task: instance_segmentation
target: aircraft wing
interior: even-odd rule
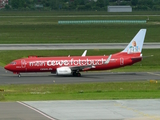
[[[69,68],[73,71],[80,70],[78,71],[83,71],[88,70],[92,68],[95,68],[95,66],[91,65],[87,65],[83,66],[72,66]]]
[[[87,50],[85,50],[81,56],[83,57],[86,56]]]
[[[72,66],[69,68],[73,71],[80,70],[78,71],[83,71],[88,70],[92,68],[94,68],[99,65],[93,66],[95,65],[85,65],[83,66]],[[102,65],[105,64],[105,65],[109,64],[110,60],[112,56],[111,54],[107,59]]]
[[[112,53],[104,63],[107,64],[109,64],[110,60],[112,56]]]

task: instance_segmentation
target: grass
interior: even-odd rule
[[[69,56],[67,55],[76,56],[80,56],[83,52],[84,50],[50,50],[9,50],[5,51],[0,51],[0,57],[1,55],[0,61],[0,65],[3,66],[7,64],[16,59],[23,58],[24,58],[30,55],[43,56]],[[159,49],[143,49],[142,54],[143,52],[143,56],[155,55],[153,57],[149,57],[145,58],[140,62],[135,64],[132,66],[125,67],[117,69],[111,70],[114,71],[159,71],[160,67],[160,62]],[[88,49],[87,56],[98,55],[108,55],[122,51],[120,50],[89,50]]]
[[[145,15],[148,13],[142,12],[145,16],[87,16],[90,12],[54,12],[18,12],[12,12],[0,12],[1,19],[0,20],[0,44],[21,43],[118,43],[129,42],[141,28],[147,28],[147,33],[146,37],[145,42],[159,42],[160,37],[159,34],[160,29],[159,25],[160,21],[160,16],[155,16]],[[146,24],[98,24],[66,25],[59,25],[58,22],[60,20],[144,20],[149,19]],[[94,15],[102,15],[107,13],[102,11],[97,13],[91,12]],[[160,12],[147,12],[155,14]],[[115,12],[111,14],[116,15]],[[85,15],[83,16],[76,16],[78,15]],[[68,16],[70,15],[76,15],[74,16]],[[130,14],[133,15],[135,14]]]
[[[110,13],[106,11],[0,11],[0,16],[54,16],[69,15],[159,15],[160,13],[160,11],[134,11],[130,13],[131,12],[117,13]]]
[[[52,84],[46,85],[48,84],[42,85],[0,85],[0,100],[3,101],[21,101],[42,100],[96,100],[117,99],[149,99],[160,98],[160,81],[157,82],[159,83],[151,83],[148,81],[141,81],[139,82],[119,82],[113,83],[115,82],[109,83],[93,83],[73,84]]]
[[[141,28],[146,28],[147,32],[145,42],[159,42],[160,37],[159,34],[160,28],[158,24],[157,25],[145,24],[130,24],[132,25],[126,24],[117,24],[119,25],[111,24],[107,24],[87,25],[63,25],[45,24],[47,25],[41,24],[37,25],[33,24],[25,25],[27,24],[23,25],[0,25],[0,44],[21,43],[118,43],[128,43],[136,34]]]

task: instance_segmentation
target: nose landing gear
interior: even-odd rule
[[[18,75],[19,79],[21,76],[20,72]]]
[[[21,74],[18,72],[14,72],[12,73],[18,75],[18,77],[21,77]]]

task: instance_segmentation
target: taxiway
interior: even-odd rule
[[[70,84],[74,83],[78,83],[97,82],[116,82],[127,81],[131,81],[150,80],[155,80],[159,79],[160,75],[160,72],[110,72],[106,71],[90,72],[82,72],[82,77],[64,76],[56,76],[55,74],[47,73],[22,73],[20,78],[16,75],[10,72],[6,72],[6,71],[4,68],[0,67],[0,84],[63,84],[70,83]]]
[[[21,101],[15,102],[0,102],[1,109],[0,110],[0,119],[3,120],[159,120],[160,118],[159,110],[160,108],[160,100],[158,99],[144,99],[142,100],[78,100],[74,100],[52,101],[27,101],[19,102]]]
[[[78,49],[123,49],[129,44],[127,43],[77,43],[79,44],[73,43],[67,43],[65,44],[0,44],[0,50],[61,50]],[[160,43],[156,43],[158,42],[154,43],[144,43],[143,48],[146,49],[156,49],[160,48]]]

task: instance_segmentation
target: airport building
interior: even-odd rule
[[[130,6],[108,6],[108,12],[132,12],[132,7]]]
[[[0,9],[4,8],[7,3],[8,5],[8,0],[0,0]]]

